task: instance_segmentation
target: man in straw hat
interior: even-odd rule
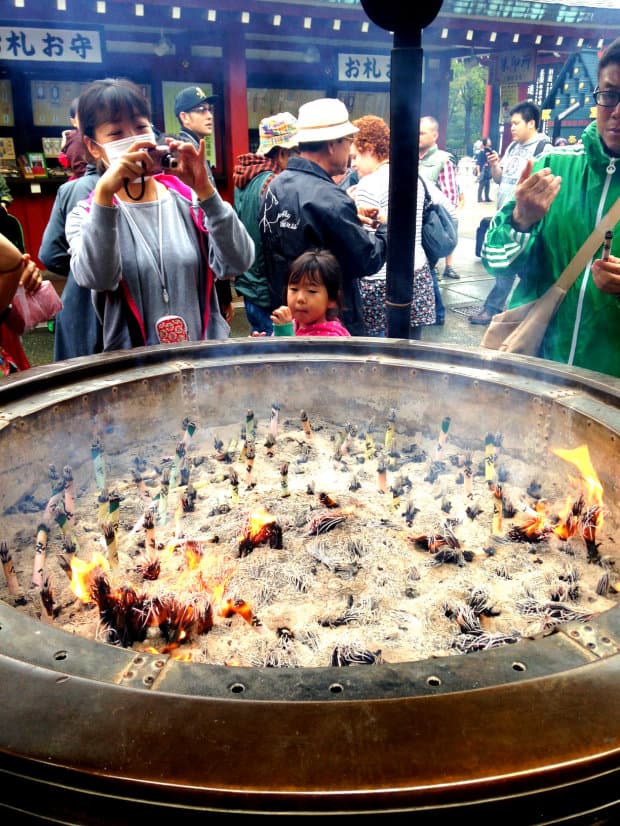
[[[233,173],[235,210],[255,243],[255,259],[251,267],[235,279],[235,291],[243,296],[246,314],[252,332],[263,332],[270,336],[274,328],[270,317],[272,308],[259,227],[259,205],[268,183],[287,166],[291,150],[297,146],[297,120],[291,113],[283,112],[264,118],[259,123],[259,145],[256,152],[239,155]]]
[[[378,271],[384,263],[387,249],[387,227],[375,209],[371,213],[358,212],[352,199],[334,183],[332,176],[342,175],[346,170],[353,136],[358,130],[350,121],[346,106],[339,99],[323,98],[304,103],[298,112],[298,130],[299,156],[292,157],[284,171],[268,183],[259,212],[260,228],[273,310],[282,304],[290,265],[302,252],[315,247],[327,248],[336,256],[342,270],[345,305],[341,320],[352,335],[365,335],[359,279]],[[373,238],[365,229],[363,222],[376,222],[378,228]]]

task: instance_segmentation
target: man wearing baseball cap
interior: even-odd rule
[[[197,147],[201,139],[210,136],[213,130],[213,105],[217,96],[209,96],[198,86],[191,86],[184,89],[176,96],[174,106],[175,115],[179,121],[181,128],[178,139],[191,142]]]
[[[359,279],[376,272],[384,265],[387,249],[387,226],[380,216],[371,216],[381,221],[373,236],[366,231],[352,199],[334,183],[333,177],[346,172],[351,144],[357,129],[350,121],[347,108],[339,99],[321,98],[301,105],[298,115],[298,130],[299,156],[290,157],[286,170],[267,183],[259,213],[259,223],[273,310],[285,302],[284,292],[290,265],[304,251],[316,247],[329,249],[336,257],[342,270],[345,307],[341,318],[351,335],[365,335]]]
[[[178,134],[178,139],[191,143],[198,149],[201,140],[211,136],[213,129],[213,104],[218,98],[212,95],[208,96],[200,86],[188,86],[176,95],[174,106],[174,112],[182,128]],[[231,287],[229,280],[217,280],[216,285],[221,311],[229,324],[232,320],[234,313]],[[216,188],[215,182],[209,161],[205,158],[206,168],[212,185]]]
[[[273,329],[271,318],[271,301],[268,281],[266,275],[258,219],[260,201],[268,183],[287,166],[291,150],[297,146],[297,119],[287,111],[261,119],[259,126],[259,145],[256,152],[239,155],[233,173],[235,210],[255,243],[255,258],[252,267],[235,279],[235,291],[243,296],[246,314],[252,332],[263,332],[270,336]]]

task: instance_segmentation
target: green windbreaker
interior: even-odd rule
[[[546,216],[526,233],[516,231],[510,221],[515,202],[513,197],[494,217],[484,243],[481,257],[487,271],[498,278],[519,274],[520,280],[509,303],[510,309],[535,300],[557,279],[599,221],[620,195],[620,158],[609,157],[603,150],[595,121],[584,130],[581,144],[550,149],[534,163],[534,171],[548,166],[554,174],[562,177],[561,187]],[[620,377],[620,300],[615,296],[601,292],[591,278],[590,261],[567,294],[549,326],[543,342],[541,354],[544,358]],[[620,225],[617,225],[611,252],[620,258]],[[593,257],[601,257],[600,248]]]

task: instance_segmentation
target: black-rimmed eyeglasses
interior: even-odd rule
[[[615,108],[620,102],[620,90],[601,90],[597,88],[593,91],[593,96],[597,104],[605,108]]]
[[[194,112],[202,114],[209,112],[213,113],[214,110],[212,104],[202,104],[193,108],[190,112]]]

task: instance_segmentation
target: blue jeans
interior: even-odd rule
[[[511,277],[496,277],[494,285],[484,302],[484,310],[491,316],[504,311],[507,299],[513,286],[516,276]]]
[[[431,266],[431,270],[433,282],[433,287],[435,299],[436,321],[438,322],[445,321],[445,309],[440,290],[436,273],[436,262],[435,265]]]
[[[271,319],[271,310],[259,306],[244,297],[244,303],[246,316],[252,332],[264,332],[268,335],[271,335],[273,331],[273,325]]]

